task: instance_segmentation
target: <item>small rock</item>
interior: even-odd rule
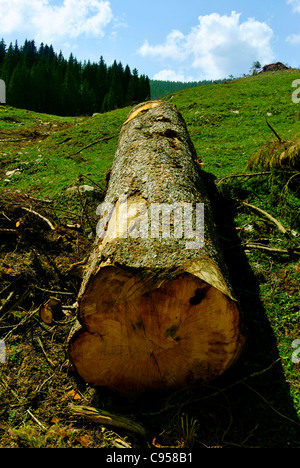
[[[6,176],[12,176],[16,174],[17,173],[21,173],[20,169],[19,168],[14,170],[8,171],[6,172]]]
[[[94,192],[95,188],[92,186],[87,185],[83,185],[79,187],[79,191],[82,193],[89,192]]]
[[[95,191],[95,188],[92,186],[87,185],[83,185],[81,186],[74,186],[67,189],[66,192],[68,194],[75,194],[79,191],[80,193],[93,192]]]

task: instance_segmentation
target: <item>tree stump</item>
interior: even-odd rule
[[[245,340],[242,329],[242,318],[238,303],[234,297],[218,241],[210,202],[208,198],[203,175],[183,118],[174,105],[160,101],[152,101],[136,106],[131,112],[121,129],[104,204],[97,209],[100,217],[95,241],[78,297],[78,328],[69,339],[69,356],[81,377],[90,384],[109,388],[122,393],[138,394],[147,391],[176,389],[198,382],[207,382],[221,375],[239,358]],[[204,207],[204,227],[200,209]]]

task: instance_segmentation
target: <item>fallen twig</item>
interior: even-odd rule
[[[267,120],[266,122],[268,126],[275,135],[281,144],[282,142],[283,144],[283,141],[279,135],[278,134],[269,123]]]
[[[29,320],[37,313],[39,309],[35,309],[30,313],[22,320],[8,333],[7,334],[3,339],[4,342],[8,340],[15,330],[19,328],[19,327],[23,325]]]
[[[7,143],[17,142],[28,141],[30,139],[32,139],[32,137],[28,137],[30,138],[14,139],[0,139],[0,143],[4,143],[2,142]]]
[[[92,181],[92,184],[96,186],[100,189],[103,190],[103,187],[102,187],[93,180],[87,176],[82,174],[79,176],[79,180],[83,178],[84,178],[90,181],[91,183]]]
[[[250,244],[245,244],[243,245],[244,249],[254,249],[261,250],[269,252],[275,252],[273,253],[300,255],[300,250],[291,248],[292,249],[281,249],[273,247],[268,247],[264,245],[258,244],[252,244],[248,243]]]
[[[120,427],[130,431],[134,432],[143,436],[146,434],[145,430],[142,426],[131,419],[126,417],[113,414],[103,410],[97,410],[96,408],[84,406],[77,406],[70,404],[69,408],[73,415],[81,417],[91,422],[99,424],[115,426],[116,427]]]
[[[32,419],[40,426],[42,430],[47,431],[47,428],[35,417],[29,409],[28,408],[27,412]]]
[[[289,185],[293,179],[300,176],[300,172],[297,172],[293,174],[289,179],[285,185],[284,189],[283,190],[288,188]]]
[[[37,198],[33,197],[30,195],[26,194],[25,197],[29,199],[27,200],[34,201],[42,203],[52,204],[54,201],[55,200],[41,198]]]
[[[249,178],[264,175],[270,175],[271,173],[271,171],[266,171],[264,172],[252,173],[248,173],[236,174],[225,176],[218,180],[217,181],[217,185],[218,185],[224,181],[224,180],[232,178],[240,178],[245,177]]]
[[[234,174],[222,177],[222,178],[217,180],[216,183],[216,185],[218,185],[222,183],[225,180],[233,178],[241,178],[245,177],[246,178],[250,178],[259,176],[270,175],[272,174],[272,171],[262,171],[264,172],[248,173]],[[299,172],[291,171],[280,171],[281,174],[297,175],[298,173]]]
[[[271,409],[281,417],[295,424],[300,426],[300,423],[288,417],[282,413],[277,410],[273,405],[257,391],[248,385],[244,382],[241,383],[248,388],[261,398]]]
[[[55,374],[52,374],[51,376],[42,382],[42,384],[41,384],[36,388],[35,393],[39,393],[42,390],[43,386],[53,378]]]
[[[18,231],[15,229],[10,229],[0,228],[0,232],[4,233],[17,234],[18,234]]]
[[[62,310],[71,311],[73,311],[77,310],[78,306],[74,305],[65,305],[67,306],[62,306]]]
[[[287,231],[284,227],[278,220],[268,213],[260,208],[257,207],[253,205],[242,201],[241,203],[246,207],[247,207],[261,214],[266,218],[276,225],[280,232],[282,232],[285,236],[289,236],[288,232]]]
[[[35,288],[39,290],[44,292],[49,293],[56,295],[67,295],[74,296],[75,293],[68,292],[64,291],[58,291],[50,290],[38,287],[37,285],[34,285]]]
[[[70,265],[67,271],[68,272],[69,272],[78,267],[84,267],[86,264],[88,259],[86,256],[86,258],[78,262],[76,262]]]
[[[28,212],[33,214],[41,219],[45,222],[46,222],[48,226],[49,226],[51,230],[55,230],[55,228],[51,222],[45,217],[30,208],[22,207],[22,209]]]
[[[68,158],[75,156],[80,153],[80,152],[93,146],[102,142],[111,140],[112,139],[118,136],[117,134],[109,137],[105,137],[90,144],[83,147],[74,153],[73,153],[69,155],[68,154]]]
[[[37,340],[45,357],[47,361],[51,367],[55,367],[55,365],[50,359],[47,355],[44,349],[43,344],[39,336],[37,339]]]
[[[3,302],[0,308],[0,314],[1,314],[6,305],[7,305],[15,293],[14,291],[11,291],[8,296]],[[4,317],[0,318],[0,321],[4,320],[3,319],[3,318]]]
[[[149,416],[161,414],[174,408],[178,408],[180,406],[180,411],[186,404],[194,404],[198,402],[210,399],[218,396],[224,393],[228,390],[236,386],[245,382],[251,378],[261,375],[267,372],[273,368],[279,361],[280,363],[280,358],[278,358],[267,367],[259,371],[257,371],[251,374],[246,376],[239,380],[235,381],[226,387],[217,389],[216,391],[208,395],[202,397],[198,396],[191,398],[184,398],[184,402],[180,405],[175,403],[173,404],[168,404],[168,400],[163,408],[156,412],[144,413],[144,415]],[[186,392],[186,389],[182,389],[177,392],[177,394],[181,394]],[[199,388],[197,385],[195,388]]]
[[[91,221],[89,214],[86,208],[86,200],[87,199],[83,200],[82,193],[81,195],[78,185],[77,187],[79,199],[82,207],[82,215],[84,214],[86,218],[88,223],[91,230],[94,234],[95,236],[95,229],[92,222]]]

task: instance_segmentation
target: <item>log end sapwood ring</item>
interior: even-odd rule
[[[79,374],[84,380],[93,385],[107,387],[122,393],[139,394],[147,391],[177,389],[198,382],[208,382],[219,376],[235,363],[240,355],[245,341],[241,311],[234,296],[217,237],[210,200],[207,194],[204,174],[197,163],[197,156],[183,119],[175,106],[161,101],[152,101],[135,106],[122,126],[115,155],[105,201],[113,210],[120,211],[120,197],[125,194],[129,211],[136,200],[147,209],[156,203],[171,204],[178,206],[204,204],[204,243],[200,248],[186,249],[186,239],[175,236],[172,230],[169,236],[129,236],[124,220],[120,223],[118,235],[116,217],[111,216],[107,224],[107,237],[96,238],[79,294],[77,318],[80,326],[69,340],[69,355]],[[136,223],[139,218],[127,217]]]

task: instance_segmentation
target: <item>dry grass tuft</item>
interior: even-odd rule
[[[280,169],[290,171],[300,171],[300,134],[295,139],[288,141],[281,141],[277,140],[265,145],[247,162],[247,170],[266,170]]]

